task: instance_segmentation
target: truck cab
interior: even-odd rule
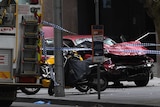
[[[21,87],[36,87],[41,86],[40,82],[39,81],[39,77],[40,75],[39,70],[41,58],[41,50],[40,52],[41,45],[40,28],[41,24],[42,6],[42,0],[0,0],[0,104],[6,105],[7,106],[11,105],[14,100],[16,99],[17,89]]]

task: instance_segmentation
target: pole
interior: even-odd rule
[[[63,97],[65,96],[64,89],[64,76],[63,61],[63,54],[61,48],[62,50],[62,31],[57,29],[55,29],[54,32],[54,37],[55,49],[54,54],[55,52],[55,74],[56,80],[59,85],[55,87],[55,97]],[[54,11],[53,15],[54,23],[60,26],[62,26],[62,0],[53,0],[53,13]]]
[[[97,84],[98,92],[98,99],[101,99],[100,92],[100,63],[98,63],[97,72],[98,86]]]
[[[96,25],[99,25],[99,0],[95,0],[95,17]],[[100,63],[98,63],[97,71],[97,75],[98,83],[97,81],[98,94],[98,99],[100,99],[101,98],[100,93]]]
[[[95,0],[95,17],[96,25],[99,25],[99,0]]]

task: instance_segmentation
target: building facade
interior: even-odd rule
[[[128,40],[134,40],[148,32],[154,32],[155,30],[154,25],[152,21],[146,13],[145,9],[143,8],[143,4],[142,4],[137,0],[99,0],[99,20],[101,25],[104,25],[104,35],[110,37],[118,42],[120,42],[120,36],[123,35]],[[95,25],[95,0],[61,0],[63,1],[62,6],[62,27],[68,30],[76,33],[82,35],[91,34],[91,25]],[[51,22],[53,22],[54,17],[53,14],[53,0],[47,1],[49,0],[44,0],[44,20]],[[143,41],[151,42],[155,42],[155,35],[153,35],[147,39]],[[70,35],[67,33],[63,32],[63,35]]]

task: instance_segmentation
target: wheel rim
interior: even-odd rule
[[[106,78],[105,77],[101,77],[103,78],[100,78],[100,91],[104,91],[108,86],[108,82]],[[98,89],[97,85],[95,85],[93,88],[97,91],[98,91]],[[96,84],[98,84],[98,79],[96,78],[97,83]]]
[[[37,90],[38,88],[24,88],[30,92],[38,91]]]
[[[79,87],[84,90],[88,90],[88,86],[86,85],[80,85]]]

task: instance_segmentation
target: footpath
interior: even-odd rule
[[[16,102],[26,102],[44,104],[48,103],[52,104],[69,105],[71,105],[77,107],[160,107],[160,78],[154,77],[149,83],[146,87],[136,87],[134,83],[135,82],[122,82],[124,86],[125,87],[117,88],[111,88],[111,87],[100,93],[100,99],[98,99],[98,93],[93,90],[87,93],[82,93],[77,90],[72,88],[70,89],[65,89],[65,97],[61,97],[49,96],[47,93],[47,89],[43,88],[36,94],[34,95],[25,95],[24,93],[20,92],[18,93]]]

